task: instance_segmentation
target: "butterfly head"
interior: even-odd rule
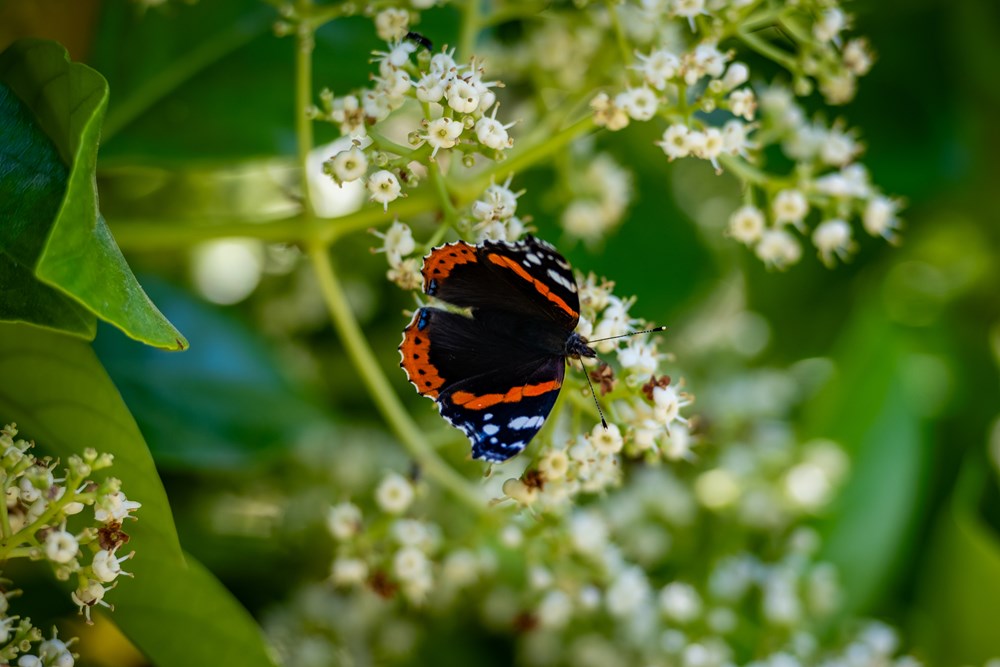
[[[565,356],[578,359],[582,357],[591,358],[596,358],[597,354],[588,344],[588,340],[579,334],[573,331],[567,339],[564,348],[564,352]]]

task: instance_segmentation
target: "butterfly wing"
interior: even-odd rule
[[[491,326],[488,320],[474,318],[426,306],[418,310],[404,332],[403,341],[400,346],[401,366],[420,394],[436,399],[441,415],[468,436],[473,443],[473,457],[502,462],[521,451],[541,427],[555,402],[564,377],[565,363],[562,356],[549,353],[538,347],[536,337],[510,336],[500,327]]]
[[[518,243],[487,242],[478,247],[464,242],[451,243],[434,249],[423,261],[424,292],[456,306],[512,313],[519,318],[551,322],[567,335],[574,330],[579,319],[579,300],[576,284],[569,264],[551,245],[530,235]]]

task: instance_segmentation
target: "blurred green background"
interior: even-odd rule
[[[728,176],[714,177],[706,164],[666,163],[643,127],[597,141],[636,174],[636,198],[626,223],[598,249],[560,244],[574,266],[614,278],[620,294],[638,294],[636,312],[649,319],[677,326],[726,280],[744,275],[748,307],[765,318],[771,336],[754,365],[783,367],[804,358],[832,357],[839,371],[797,418],[803,434],[836,438],[855,458],[852,479],[826,525],[827,555],[843,568],[851,611],[886,618],[903,629],[906,640],[937,664],[977,663],[1000,653],[1000,496],[997,464],[988,460],[989,433],[1000,413],[1000,196],[1000,76],[1000,3],[983,0],[886,0],[848,3],[858,34],[868,35],[879,57],[852,104],[833,111],[861,130],[872,179],[886,192],[906,199],[901,246],[866,239],[851,263],[828,271],[811,255],[786,273],[767,272],[751,254],[722,237],[720,212],[735,208],[736,188]],[[328,558],[305,556],[300,544],[269,544],[251,535],[220,535],[198,508],[203,494],[252,489],[257,479],[282,476],[282,453],[290,440],[347,421],[378,426],[379,419],[315,303],[275,256],[253,297],[234,306],[210,306],[193,296],[185,249],[149,227],[270,220],[294,213],[293,41],[273,36],[274,10],[253,0],[212,0],[147,9],[119,0],[0,0],[0,50],[20,35],[54,38],[109,80],[111,99],[101,147],[99,181],[102,210],[127,257],[156,303],[193,343],[190,351],[176,356],[144,348],[103,327],[94,345],[144,431],[168,488],[184,546],[210,567],[254,612],[283,597],[294,582],[267,575],[279,566],[302,579],[322,577]],[[336,246],[359,317],[395,387],[415,411],[425,407],[397,371],[396,345],[410,297],[382,280],[383,260],[368,253],[372,238],[360,233]],[[366,19],[345,19],[323,28],[317,38],[315,81],[340,93],[367,82],[368,52],[378,45]],[[519,177],[530,189],[519,205],[533,214],[541,236],[560,242],[556,204],[545,192],[551,175],[541,170]],[[456,19],[449,9],[430,11],[420,29],[439,43],[454,41]],[[332,131],[318,128],[320,142],[334,139]]]

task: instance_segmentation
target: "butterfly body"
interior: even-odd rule
[[[472,440],[472,457],[500,463],[521,452],[543,425],[556,400],[565,375],[566,359],[596,356],[583,337],[574,331],[579,321],[579,297],[569,263],[549,244],[531,236],[517,243],[487,242],[477,246],[459,241],[436,248],[423,260],[424,292],[447,305],[420,307],[403,333],[400,364],[418,392],[435,400],[442,415]]]

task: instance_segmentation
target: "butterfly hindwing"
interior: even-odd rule
[[[503,368],[458,384],[441,394],[438,400],[439,411],[449,422],[464,432],[471,441],[473,458],[497,462],[503,462],[521,452],[541,428],[556,402],[565,372],[565,361],[560,357],[554,357],[546,360],[532,372],[515,381]]]

